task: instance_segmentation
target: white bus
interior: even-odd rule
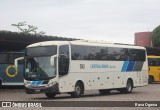
[[[137,46],[123,45],[119,45],[108,43],[99,43],[87,41],[45,41],[47,42],[42,42],[29,45],[26,49],[25,64],[24,84],[26,93],[31,94],[37,93],[41,93],[41,92],[45,93],[48,98],[53,98],[56,94],[63,93],[69,93],[73,97],[79,97],[87,90],[99,90],[100,94],[106,94],[110,92],[110,90],[117,90],[121,92],[131,93],[134,87],[143,86],[148,84],[148,68],[146,55],[146,51],[144,47]],[[15,65],[17,65],[18,59],[15,60]]]

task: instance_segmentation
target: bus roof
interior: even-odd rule
[[[27,48],[30,47],[45,46],[54,45],[58,45],[69,44],[69,41],[43,41],[45,42],[40,42],[32,44],[27,46]]]
[[[30,47],[42,46],[53,45],[65,45],[66,44],[79,45],[94,46],[106,46],[113,47],[128,48],[143,49],[145,50],[145,48],[141,46],[126,45],[119,44],[109,43],[111,42],[107,43],[101,42],[103,43],[99,42],[95,42],[85,41],[43,41],[45,42],[40,42],[32,44],[28,46],[27,47],[27,48]]]
[[[146,49],[144,47],[140,46],[126,45],[119,44],[109,43],[111,42],[107,43],[95,42],[90,42],[76,41],[69,41],[71,44],[76,45],[85,45],[98,46],[105,46],[114,47],[127,48],[131,48],[142,49]]]

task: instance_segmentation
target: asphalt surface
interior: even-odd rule
[[[91,101],[101,102],[106,101],[108,102],[113,101],[127,102],[134,101],[148,101],[146,102],[153,101],[160,101],[160,83],[156,83],[154,84],[150,84],[147,86],[134,88],[132,93],[130,94],[123,94],[117,91],[112,91],[110,94],[106,95],[99,95],[99,92],[95,90],[89,91],[85,91],[85,94],[80,98],[70,98],[72,97],[68,94],[63,94],[55,95],[57,96],[53,99],[49,99],[44,95],[46,94],[26,94],[23,88],[24,87],[4,87],[0,88],[0,101],[23,101],[21,102],[28,101],[49,101],[50,103],[60,101],[66,103],[64,102],[71,101],[73,102],[78,101],[82,102],[86,101],[90,102]],[[75,110],[73,109],[80,110],[104,110],[108,109],[115,110],[160,110],[160,108],[156,107],[126,107],[128,106],[124,107],[62,107],[58,106],[60,107],[49,107],[35,108],[33,109],[36,110],[48,110],[52,109],[61,110]],[[21,108],[0,108],[1,109],[12,109],[10,110],[23,109]],[[25,109],[32,109],[34,108],[22,108]],[[113,103],[114,105],[114,102]]]

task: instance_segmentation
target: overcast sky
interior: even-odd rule
[[[18,29],[10,25],[15,24],[19,22],[26,21],[27,23],[38,27],[38,31],[42,31],[46,32],[46,35],[50,35],[64,37],[76,38],[83,39],[104,40],[112,42],[134,44],[134,36],[135,32],[151,31],[160,24],[160,0],[0,0],[0,30],[18,31]]]

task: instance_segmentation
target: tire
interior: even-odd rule
[[[0,86],[2,86],[2,80],[0,80]]]
[[[52,98],[54,98],[56,94],[54,93],[45,93],[46,96],[51,99]]]
[[[126,93],[128,94],[132,92],[133,88],[133,84],[131,80],[129,79],[126,84],[126,88],[121,88],[117,90],[121,92],[119,93],[123,93],[121,94]]]
[[[99,90],[101,96],[102,95],[110,94],[110,90],[106,89],[104,90]]]
[[[0,89],[2,86],[2,80],[0,80]]]
[[[133,84],[131,80],[129,79],[127,82],[125,90],[125,93],[131,93],[133,89]]]
[[[75,91],[71,93],[71,97],[76,98],[81,97],[82,94],[84,90],[83,91],[83,87],[81,83],[76,83],[75,87]]]
[[[148,82],[150,83],[148,84],[152,84],[154,81],[154,77],[153,76],[149,76]]]

